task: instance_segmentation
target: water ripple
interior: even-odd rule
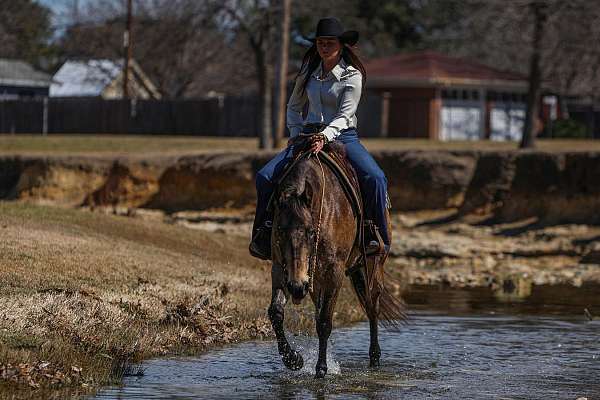
[[[313,376],[317,355],[317,342],[316,338],[294,337],[295,344],[305,357],[305,367],[297,372],[285,370],[273,342],[250,342],[221,349],[197,358],[176,358],[151,360],[144,363],[145,376],[126,378],[124,386],[109,388],[97,394],[98,399],[312,399],[393,399],[397,398],[458,399],[548,399],[600,398],[600,345],[598,339],[598,323],[587,323],[575,319],[539,317],[481,316],[458,317],[421,314],[412,316],[412,322],[400,332],[383,331],[380,337],[383,354],[381,368],[373,369],[368,368],[368,353],[369,333],[367,324],[336,330],[332,336],[328,362],[330,374],[323,380],[315,380]]]

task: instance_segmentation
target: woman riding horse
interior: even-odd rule
[[[258,202],[250,251],[255,256],[272,260],[272,297],[268,312],[277,340],[279,352],[287,368],[297,370],[303,366],[303,357],[289,344],[284,331],[284,309],[289,297],[298,305],[309,292],[315,308],[315,320],[319,341],[319,354],[316,366],[316,377],[324,377],[327,372],[326,352],[336,303],[345,275],[349,277],[359,300],[369,319],[370,327],[369,365],[377,367],[381,353],[378,340],[378,324],[380,320],[392,327],[404,318],[403,303],[386,288],[383,267],[391,241],[385,176],[374,160],[361,144],[356,131],[356,112],[366,75],[363,65],[351,49],[358,39],[358,32],[352,31],[344,32],[338,20],[328,17],[319,21],[314,45],[306,53],[288,105],[287,120],[291,135],[287,149],[279,154],[257,173]],[[323,166],[321,150],[326,142],[333,142],[329,149],[339,156],[342,152],[354,168],[359,181],[366,216],[375,219],[379,230],[373,229],[372,242],[364,246],[356,240],[362,230],[353,211],[353,203],[333,169]],[[294,146],[310,151],[300,153],[291,166],[279,179],[276,196],[268,204],[274,190],[274,181],[292,158]],[[308,101],[307,119],[302,118],[303,108]]]
[[[250,249],[251,255],[267,260],[271,260],[271,236],[272,216],[267,209],[268,203],[274,189],[274,180],[289,162],[293,154],[292,147],[299,139],[304,137],[303,133],[312,134],[310,150],[315,153],[319,152],[325,143],[334,141],[343,144],[346,156],[356,172],[359,181],[366,219],[374,221],[384,245],[379,242],[376,234],[366,238],[366,253],[382,252],[388,254],[391,242],[387,221],[387,181],[383,171],[361,143],[358,136],[356,112],[366,80],[366,70],[358,57],[351,48],[357,43],[359,35],[357,31],[344,31],[339,21],[335,18],[324,18],[318,22],[313,46],[305,54],[301,68],[296,78],[294,89],[287,105],[287,124],[290,134],[287,149],[279,153],[258,172],[256,177],[257,205]],[[308,115],[303,119],[302,114],[308,102]],[[371,232],[367,229],[366,236]]]

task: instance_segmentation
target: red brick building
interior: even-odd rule
[[[422,138],[445,140],[466,140],[488,138],[499,140],[519,140],[524,119],[527,84],[526,77],[512,72],[503,71],[475,62],[430,51],[407,53],[372,60],[366,64],[367,74],[367,92],[369,97],[378,96],[380,103],[380,121],[376,125],[380,136]],[[369,136],[376,136],[376,132],[370,132]]]

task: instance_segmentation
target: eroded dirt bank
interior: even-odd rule
[[[577,222],[600,223],[600,153],[594,152],[440,151],[416,151],[374,151],[373,155],[385,171],[389,181],[389,191],[394,211],[409,211],[458,208],[458,215],[479,214],[491,215],[498,221],[513,221],[531,217],[550,223]],[[247,153],[232,152],[183,156],[140,158],[87,157],[83,158],[3,156],[0,160],[0,198],[23,200],[64,205],[115,206],[153,208],[167,211],[200,210],[216,207],[243,207],[251,205],[255,200],[254,177],[256,171],[274,154],[265,152]]]

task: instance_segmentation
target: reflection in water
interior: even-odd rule
[[[517,302],[525,300],[531,296],[533,287],[533,281],[531,277],[527,275],[517,274],[507,276],[502,279],[502,284],[499,288],[495,290],[495,298],[502,302]]]
[[[469,398],[552,399],[600,398],[600,344],[598,340],[600,321],[588,322],[581,316],[502,316],[486,314],[466,316],[442,316],[429,313],[412,314],[410,323],[400,332],[383,331],[381,335],[382,365],[379,369],[368,369],[368,323],[336,330],[332,336],[332,373],[324,381],[312,378],[316,355],[317,341],[313,338],[295,338],[309,366],[300,372],[287,372],[278,358],[275,342],[251,342],[218,350],[197,358],[161,359],[145,362],[145,376],[128,378],[123,387],[104,390],[97,395],[101,399],[230,399],[234,398],[287,399],[389,399],[404,398],[465,399]]]
[[[582,316],[586,307],[593,315],[600,315],[600,284],[585,284],[579,288],[569,285],[549,285],[535,286],[528,278],[510,276],[505,278],[498,289],[492,290],[483,287],[458,289],[441,286],[414,285],[402,295],[412,310],[435,310],[454,315],[459,314],[468,314],[492,311],[505,314],[524,314],[551,315],[555,314],[575,316]]]

